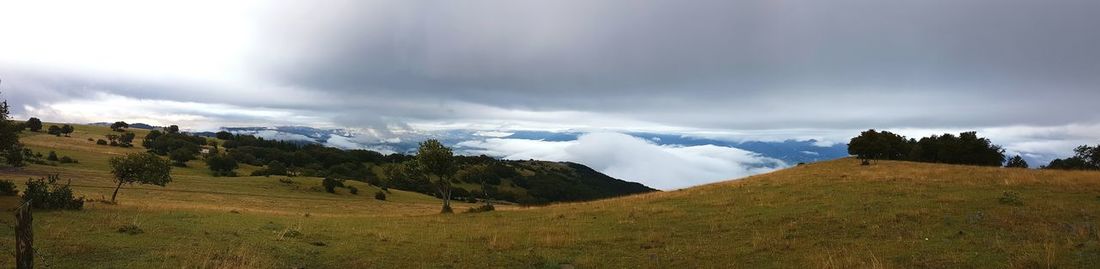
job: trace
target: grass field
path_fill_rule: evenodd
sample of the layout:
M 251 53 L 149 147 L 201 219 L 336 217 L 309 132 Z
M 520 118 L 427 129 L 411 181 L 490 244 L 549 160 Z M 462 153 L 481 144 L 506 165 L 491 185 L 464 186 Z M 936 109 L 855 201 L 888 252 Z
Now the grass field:
M 558 268 L 566 265 L 578 268 L 795 268 L 1100 268 L 1100 172 L 1046 171 L 881 161 L 865 167 L 850 158 L 804 165 L 756 176 L 681 190 L 597 201 L 530 208 L 506 207 L 491 213 L 438 215 L 439 200 L 420 194 L 393 190 L 386 202 L 372 199 L 375 188 L 356 182 L 360 195 L 319 193 L 319 179 L 295 177 L 295 184 L 280 183 L 277 177 L 212 178 L 198 161 L 173 170 L 174 180 L 166 187 L 134 185 L 121 190 L 118 205 L 91 202 L 81 211 L 35 211 L 36 264 L 56 268 Z M 93 199 L 109 198 L 113 186 L 105 161 L 110 156 L 143 149 L 123 149 L 97 145 L 86 140 L 110 132 L 106 127 L 79 126 L 71 139 L 28 133 L 22 141 L 36 151 L 54 150 L 81 162 L 56 166 L 32 165 L 19 170 L 0 171 L 0 178 L 22 183 L 29 177 L 55 173 L 71 180 L 77 193 Z M 13 267 L 13 230 L 0 230 L 0 267 Z M 138 234 L 119 233 L 118 228 L 129 223 L 144 230 Z M 0 197 L 0 206 L 8 210 L 18 202 L 16 197 Z M 1022 205 L 1000 202 L 1007 192 L 1014 193 Z M 11 211 L 0 220 L 12 227 Z

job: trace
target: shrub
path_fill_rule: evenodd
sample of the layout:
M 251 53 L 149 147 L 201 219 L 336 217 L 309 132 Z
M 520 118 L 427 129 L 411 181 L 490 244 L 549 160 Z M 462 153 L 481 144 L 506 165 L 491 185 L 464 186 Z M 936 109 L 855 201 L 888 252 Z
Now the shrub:
M 485 204 L 477 207 L 469 208 L 466 213 L 477 213 L 493 211 L 496 210 L 494 206 L 490 204 Z
M 143 233 L 143 230 L 136 225 L 134 224 L 127 224 L 120 226 L 117 231 L 120 233 L 123 233 L 133 235 L 139 234 Z
M 47 160 L 52 161 L 59 161 L 58 155 L 57 155 L 55 151 L 50 151 L 48 155 Z
M 189 149 L 185 148 L 180 148 L 169 152 L 169 159 L 173 160 L 173 165 L 180 167 L 187 167 L 187 162 L 195 159 L 195 153 Z
M 379 191 L 375 193 L 375 199 L 378 200 L 382 200 L 382 201 L 386 200 L 386 195 L 384 192 L 380 191 Z
M 342 180 L 339 180 L 328 177 L 327 177 L 323 179 L 322 184 L 326 192 L 331 193 L 335 193 L 335 188 L 340 187 L 344 187 Z
M 1023 203 L 1018 194 L 1019 193 L 1009 191 L 1005 191 L 999 199 L 999 202 L 1002 204 L 1017 206 L 1021 206 L 1024 204 Z
M 24 160 L 25 156 L 24 151 L 20 150 L 17 148 L 13 148 L 8 150 L 7 149 L 5 161 L 8 165 L 15 167 L 21 167 L 25 165 Z
M 78 163 L 78 161 L 68 156 L 64 156 L 60 158 L 60 162 L 63 163 Z
M 281 178 L 283 179 L 279 179 L 279 182 L 286 184 L 295 184 L 296 182 L 289 178 Z
M 74 198 L 68 182 L 64 185 L 56 184 L 60 177 L 56 174 L 35 180 L 33 179 L 28 179 L 23 197 L 24 201 L 31 200 L 33 208 L 48 209 L 58 209 L 81 210 L 84 204 L 84 197 Z
M 208 158 L 206 160 L 207 165 L 212 172 L 216 176 L 228 176 L 232 177 L 237 175 L 233 170 L 238 169 L 238 164 L 236 160 L 228 156 L 222 155 L 216 155 Z
M 17 190 L 14 182 L 7 180 L 0 180 L 0 195 L 7 196 L 13 196 L 17 194 L 19 190 Z
M 95 139 L 91 138 L 86 139 L 90 142 L 95 142 Z
M 347 187 L 348 189 L 351 194 L 356 194 L 358 193 L 358 189 L 356 187 L 352 186 L 349 186 Z
M 282 236 L 286 238 L 295 238 L 299 237 L 303 235 L 299 230 L 294 228 L 289 228 L 291 229 L 288 229 L 282 233 Z M 308 217 L 308 213 L 306 216 Z
M 108 145 L 108 142 L 106 140 L 102 139 L 98 139 L 96 142 L 97 145 Z

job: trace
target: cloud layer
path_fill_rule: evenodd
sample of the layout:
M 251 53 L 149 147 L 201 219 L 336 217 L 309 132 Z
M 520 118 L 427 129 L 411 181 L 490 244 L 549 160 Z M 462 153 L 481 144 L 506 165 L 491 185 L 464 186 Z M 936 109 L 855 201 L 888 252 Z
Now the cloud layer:
M 457 148 L 468 153 L 481 154 L 519 160 L 532 159 L 575 162 L 584 164 L 613 177 L 639 182 L 655 188 L 667 190 L 731 179 L 773 170 L 788 165 L 779 160 L 763 157 L 754 153 L 734 148 L 715 146 L 711 145 L 686 147 L 657 145 L 642 139 L 621 133 L 591 133 L 580 136 L 577 140 L 558 142 L 518 139 L 504 139 L 496 138 L 458 143 Z

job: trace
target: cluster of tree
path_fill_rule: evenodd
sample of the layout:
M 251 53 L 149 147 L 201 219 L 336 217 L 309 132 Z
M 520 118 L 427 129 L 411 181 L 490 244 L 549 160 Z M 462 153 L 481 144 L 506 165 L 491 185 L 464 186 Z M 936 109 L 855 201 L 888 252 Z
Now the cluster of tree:
M 276 175 L 324 177 L 362 181 L 384 188 L 392 188 L 418 192 L 439 197 L 470 201 L 493 199 L 529 204 L 536 204 L 560 201 L 574 201 L 595 199 L 635 193 L 654 191 L 641 184 L 626 182 L 603 175 L 582 165 L 532 161 L 506 161 L 484 156 L 456 156 L 452 153 L 447 158 L 451 162 L 432 161 L 444 167 L 426 171 L 425 159 L 418 155 L 392 154 L 387 155 L 369 150 L 345 150 L 309 143 L 269 140 L 251 135 L 237 134 L 222 131 L 212 135 L 221 141 L 228 157 L 237 163 L 265 167 L 252 173 L 253 176 Z M 437 141 L 429 140 L 423 149 L 441 156 L 450 150 Z M 478 187 L 469 189 L 455 188 L 441 189 L 440 180 L 456 183 L 470 183 Z M 534 172 L 521 175 L 519 170 Z M 218 159 L 217 163 L 228 163 L 227 160 Z M 228 173 L 223 168 L 214 173 Z M 218 167 L 236 167 L 232 165 L 219 165 Z
M 133 147 L 133 141 L 137 135 L 132 132 L 125 132 L 122 134 L 106 134 L 105 137 L 108 140 L 99 139 L 96 143 L 99 145 L 107 145 L 117 147 Z
M 1045 169 L 1087 170 L 1100 170 L 1100 145 L 1093 146 L 1083 145 L 1074 149 L 1074 156 L 1063 159 L 1059 158 L 1052 161 L 1047 165 L 1041 167 Z
M 72 132 L 74 132 L 74 128 L 71 125 L 65 124 L 64 125 L 60 127 L 56 125 L 52 125 L 48 127 L 47 132 L 49 134 L 54 135 L 59 137 L 63 135 L 67 137 L 69 137 Z
M 232 134 L 223 131 L 215 134 L 215 138 L 223 140 L 222 146 L 227 151 L 227 155 L 239 163 L 257 166 L 264 166 L 265 168 L 255 172 L 251 175 L 294 175 L 324 177 L 331 177 L 371 181 L 376 180 L 376 175 L 367 164 L 385 163 L 410 160 L 410 156 L 398 154 L 384 155 L 378 152 L 367 150 L 344 150 L 315 144 L 292 141 L 269 140 L 251 135 Z
M 938 135 L 916 139 L 908 139 L 903 136 L 886 131 L 879 132 L 872 129 L 862 132 L 859 136 L 852 138 L 848 146 L 848 153 L 866 161 L 871 159 L 884 160 L 899 160 L 940 163 L 991 166 L 1001 166 L 1005 161 L 1004 151 L 1000 146 L 992 144 L 989 139 L 976 136 L 976 132 L 963 132 L 957 136 L 950 134 Z
M 60 126 L 54 125 L 50 125 L 47 129 L 47 133 L 52 135 L 59 136 L 63 135 L 67 137 L 74 132 L 74 127 L 67 124 Z M 22 124 L 22 128 L 23 127 L 33 132 L 37 132 L 41 131 L 43 127 L 43 123 L 39 118 L 32 117 Z
M 212 143 L 203 137 L 181 133 L 177 125 L 172 125 L 159 130 L 151 130 L 143 139 L 142 144 L 148 151 L 161 156 L 166 156 L 173 161 L 173 165 L 185 168 L 188 161 L 199 159 L 196 156 L 200 153 L 205 145 L 212 144 L 216 154 L 216 143 Z

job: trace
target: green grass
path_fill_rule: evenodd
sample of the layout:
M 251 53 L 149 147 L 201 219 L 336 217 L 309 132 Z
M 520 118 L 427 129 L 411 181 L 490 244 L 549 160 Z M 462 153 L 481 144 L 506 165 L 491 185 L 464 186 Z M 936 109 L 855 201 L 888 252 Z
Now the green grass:
M 571 203 L 532 208 L 506 207 L 491 213 L 439 215 L 439 201 L 424 195 L 394 190 L 388 201 L 373 200 L 374 188 L 354 181 L 361 194 L 330 194 L 311 189 L 321 186 L 317 178 L 292 178 L 297 184 L 281 184 L 278 177 L 215 178 L 208 176 L 203 165 L 194 161 L 190 168 L 174 169 L 174 181 L 165 187 L 135 185 L 121 190 L 118 206 L 92 202 L 82 211 L 35 211 L 35 235 L 41 264 L 57 268 L 299 268 L 556 268 L 565 263 L 581 268 L 670 268 L 701 267 L 790 268 L 795 267 L 854 268 L 1097 268 L 1100 264 L 1100 172 L 1044 171 L 883 161 L 861 167 L 856 160 L 844 159 L 805 165 L 752 177 L 682 190 L 581 203 Z M 102 135 L 107 128 L 79 126 L 72 139 L 30 134 L 22 140 L 36 150 L 52 149 L 80 160 L 80 165 L 32 166 L 16 171 L 3 169 L 0 178 L 24 181 L 27 177 L 55 172 L 72 181 L 78 194 L 97 199 L 109 195 L 112 187 L 104 155 L 138 150 L 97 146 L 77 135 Z M 0 230 L 0 252 L 13 253 L 13 230 Z M 1006 191 L 1016 192 L 1020 206 L 1000 202 Z M 144 231 L 138 234 L 119 233 L 118 228 L 132 223 Z M 11 255 L 0 256 L 0 267 L 12 267 Z M 0 197 L 4 209 L 16 203 L 15 197 Z M 0 220 L 11 226 L 11 214 Z

